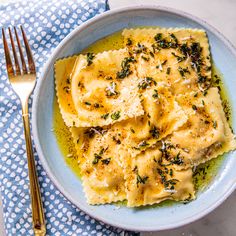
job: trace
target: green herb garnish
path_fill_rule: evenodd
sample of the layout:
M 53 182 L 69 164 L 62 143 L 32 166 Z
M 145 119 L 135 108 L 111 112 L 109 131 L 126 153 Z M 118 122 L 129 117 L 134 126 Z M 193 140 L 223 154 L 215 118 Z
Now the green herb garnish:
M 152 96 L 153 98 L 157 99 L 159 95 L 158 96 L 158 92 L 155 88 L 154 91 L 154 92 Z
M 118 85 L 114 82 L 112 82 L 111 81 L 110 86 L 106 87 L 105 92 L 106 90 L 106 96 L 109 97 L 116 96 L 120 93 L 116 91 L 116 86 Z
M 166 73 L 168 76 L 170 74 L 171 70 L 170 66 L 169 68 L 168 66 Z
M 128 37 L 126 45 L 129 46 L 133 45 L 132 44 L 132 40 L 129 38 Z
M 132 72 L 130 69 L 130 63 L 133 63 L 137 61 L 133 58 L 135 57 L 127 57 L 122 61 L 121 66 L 122 68 L 120 72 L 117 72 L 117 78 L 119 79 L 123 79 L 133 73 Z
M 90 66 L 93 62 L 94 57 L 95 57 L 94 53 L 89 53 L 85 54 L 87 55 L 87 66 Z
M 109 114 L 110 113 L 105 113 L 107 114 L 104 114 L 100 117 L 106 120 L 108 118 Z
M 118 120 L 120 117 L 120 111 L 116 111 L 118 112 L 115 112 L 111 114 L 111 118 L 114 120 Z
M 141 177 L 137 172 L 137 181 L 136 182 L 137 186 L 140 184 L 145 184 L 149 177 L 147 176 Z
M 181 76 L 184 77 L 186 73 L 190 74 L 190 70 L 189 72 L 188 68 L 185 68 L 179 67 L 178 70 Z
M 86 101 L 84 102 L 85 104 L 90 106 L 92 104 L 90 102 Z
M 157 83 L 154 79 L 150 77 L 148 77 L 144 78 L 138 85 L 138 88 L 141 89 L 145 89 L 149 87 L 153 84 L 156 85 Z
M 159 130 L 155 127 L 157 126 L 153 126 L 150 130 L 149 132 L 152 136 L 153 138 L 157 138 L 158 139 L 160 135 Z
M 108 165 L 110 163 L 111 159 L 112 158 L 107 158 L 100 161 L 103 162 L 101 163 Z

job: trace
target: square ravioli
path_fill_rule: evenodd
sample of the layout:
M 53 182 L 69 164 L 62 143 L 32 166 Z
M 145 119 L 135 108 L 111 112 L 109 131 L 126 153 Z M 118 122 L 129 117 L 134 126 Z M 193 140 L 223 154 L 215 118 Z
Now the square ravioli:
M 77 118 L 74 122 L 74 126 L 79 127 L 105 126 L 119 121 L 138 116 L 143 115 L 143 110 L 138 93 L 137 82 L 137 77 L 134 65 L 135 60 L 129 53 L 127 49 L 119 49 L 121 50 L 108 51 L 97 54 L 80 55 L 77 59 L 72 73 L 71 82 L 72 85 L 71 90 L 72 97 L 77 114 Z
M 173 94 L 182 94 L 196 90 L 204 90 L 210 86 L 211 82 L 211 64 L 209 46 L 207 37 L 205 31 L 197 29 L 159 28 L 138 28 L 136 29 L 123 29 L 124 43 L 129 49 L 130 53 L 137 60 L 136 67 L 138 76 L 141 78 L 151 77 L 156 81 L 162 81 L 171 87 Z
M 91 128 L 82 128 L 72 127 L 71 130 L 78 156 L 78 163 L 80 166 L 83 185 L 84 190 L 88 203 L 93 205 L 98 204 L 103 204 L 125 200 L 126 198 L 124 178 L 123 171 L 121 164 L 119 160 L 119 151 L 120 147 L 113 139 L 113 134 L 106 128 L 97 127 Z
M 120 139 L 125 149 L 129 152 L 131 156 L 135 156 L 142 151 L 152 146 L 160 140 L 164 138 L 171 133 L 176 130 L 181 126 L 187 121 L 187 117 L 182 109 L 175 100 L 175 97 L 171 93 L 167 87 L 160 84 L 148 84 L 148 86 L 143 86 L 146 82 L 139 80 L 139 84 L 138 86 L 140 91 L 140 96 L 144 110 L 145 115 L 135 118 L 131 119 L 115 124 L 116 129 L 121 133 Z M 140 82 L 142 86 L 140 86 Z
M 223 109 L 219 93 L 217 88 L 211 88 L 203 94 L 201 93 L 191 93 L 184 95 L 180 95 L 177 100 L 182 108 L 187 112 L 189 117 L 187 122 L 180 128 L 169 136 L 165 141 L 167 144 L 166 155 L 163 161 L 165 163 L 172 162 L 176 157 L 179 163 L 178 168 L 185 168 L 191 166 L 196 166 L 229 151 L 236 149 L 236 142 L 235 137 L 227 122 Z
M 126 190 L 127 196 L 127 207 L 135 207 L 154 204 L 169 199 L 181 201 L 194 199 L 195 193 L 194 186 L 192 180 L 192 169 L 190 168 L 183 170 L 176 170 L 173 165 L 165 166 L 159 165 L 159 160 L 163 154 L 157 149 L 148 149 L 135 157 L 127 156 L 123 159 L 124 165 L 124 170 Z

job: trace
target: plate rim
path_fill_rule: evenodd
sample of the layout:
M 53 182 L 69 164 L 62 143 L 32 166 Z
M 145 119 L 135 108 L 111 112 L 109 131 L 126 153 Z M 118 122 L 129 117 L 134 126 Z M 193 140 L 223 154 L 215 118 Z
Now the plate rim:
M 48 176 L 64 197 L 70 201 L 73 205 L 77 207 L 96 220 L 101 221 L 109 225 L 127 230 L 140 231 L 140 232 L 157 231 L 168 230 L 180 227 L 184 225 L 189 224 L 205 216 L 211 212 L 224 202 L 231 194 L 236 188 L 236 182 L 232 184 L 226 192 L 213 204 L 203 211 L 198 214 L 183 220 L 170 224 L 167 226 L 158 226 L 158 228 L 154 226 L 138 226 L 122 225 L 115 222 L 111 222 L 105 218 L 101 218 L 81 205 L 78 201 L 74 201 L 73 198 L 64 188 L 53 174 L 45 158 L 39 141 L 39 137 L 37 129 L 37 108 L 39 99 L 39 95 L 43 82 L 43 78 L 45 78 L 48 73 L 50 69 L 50 64 L 54 61 L 57 54 L 65 45 L 69 41 L 85 28 L 91 25 L 98 20 L 102 19 L 110 15 L 114 15 L 123 12 L 127 12 L 137 10 L 155 10 L 177 15 L 178 16 L 187 18 L 198 23 L 215 34 L 230 50 L 236 58 L 236 49 L 232 43 L 219 31 L 216 28 L 200 18 L 184 11 L 173 8 L 163 6 L 146 4 L 141 4 L 139 5 L 123 7 L 118 8 L 104 12 L 94 17 L 83 23 L 70 32 L 57 46 L 53 51 L 50 57 L 44 65 L 39 77 L 36 87 L 34 91 L 33 99 L 32 112 L 32 129 L 33 139 L 39 159 Z

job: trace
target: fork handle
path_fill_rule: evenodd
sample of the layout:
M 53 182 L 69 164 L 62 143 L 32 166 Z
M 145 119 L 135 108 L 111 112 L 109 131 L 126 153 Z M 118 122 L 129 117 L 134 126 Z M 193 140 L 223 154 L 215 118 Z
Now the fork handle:
M 33 154 L 31 137 L 30 132 L 30 126 L 28 110 L 28 100 L 27 98 L 24 105 L 22 102 L 23 121 L 24 127 L 24 131 L 26 143 L 27 158 L 28 164 L 28 171 L 30 184 L 31 202 L 32 210 L 33 228 L 35 236 L 45 236 L 46 232 L 45 220 L 44 215 L 42 203 L 41 196 L 39 188 L 38 178 L 37 178 L 35 162 Z

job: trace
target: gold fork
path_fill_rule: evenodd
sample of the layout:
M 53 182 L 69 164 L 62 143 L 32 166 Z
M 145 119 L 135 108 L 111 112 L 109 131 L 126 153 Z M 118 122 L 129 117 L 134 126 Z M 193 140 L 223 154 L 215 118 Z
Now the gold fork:
M 27 158 L 28 164 L 28 169 L 30 184 L 31 202 L 32 208 L 33 228 L 35 236 L 44 236 L 46 233 L 46 229 L 44 215 L 41 198 L 39 187 L 38 180 L 36 172 L 35 162 L 32 149 L 32 144 L 30 132 L 30 128 L 28 108 L 28 99 L 34 88 L 36 83 L 36 71 L 34 62 L 30 47 L 25 33 L 21 25 L 20 27 L 25 47 L 25 49 L 28 61 L 28 69 L 25 62 L 25 61 L 23 52 L 18 34 L 16 28 L 14 27 L 15 36 L 17 43 L 20 57 L 21 61 L 21 66 L 18 59 L 18 58 L 14 41 L 10 28 L 8 28 L 15 65 L 13 66 L 10 53 L 7 42 L 4 29 L 2 29 L 2 33 L 7 70 L 10 83 L 13 89 L 16 93 L 20 99 L 22 107 L 22 114 L 24 127 L 24 131 L 26 143 Z

